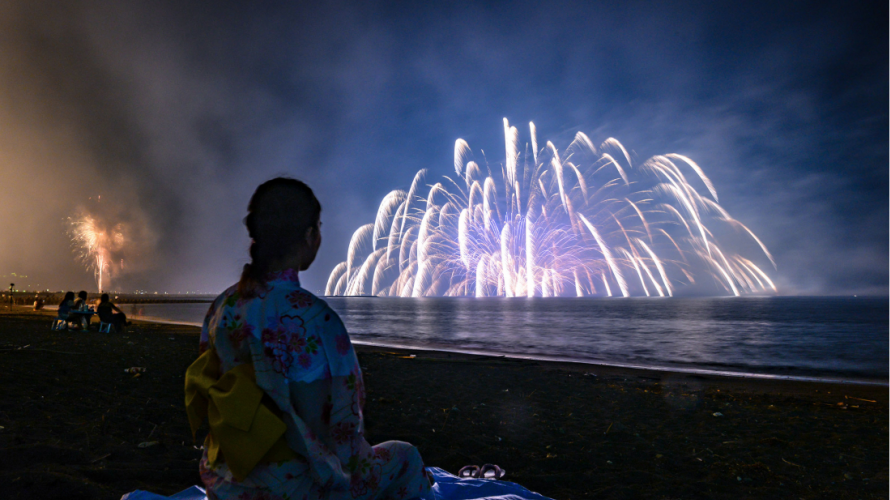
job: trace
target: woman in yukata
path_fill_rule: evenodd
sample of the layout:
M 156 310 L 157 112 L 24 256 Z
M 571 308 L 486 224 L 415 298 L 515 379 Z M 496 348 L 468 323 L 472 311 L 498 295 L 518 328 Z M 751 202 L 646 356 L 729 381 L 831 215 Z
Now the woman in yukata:
M 301 287 L 297 274 L 311 265 L 320 246 L 320 205 L 308 185 L 290 178 L 277 178 L 260 185 L 250 200 L 245 221 L 252 243 L 249 251 L 253 262 L 245 266 L 240 281 L 217 298 L 208 311 L 201 334 L 201 357 L 188 369 L 186 387 L 186 404 L 193 430 L 207 417 L 211 426 L 199 470 L 209 499 L 397 499 L 432 498 L 428 476 L 417 448 L 405 442 L 391 441 L 372 446 L 364 438 L 362 410 L 365 398 L 362 374 L 346 329 L 337 314 L 326 303 Z

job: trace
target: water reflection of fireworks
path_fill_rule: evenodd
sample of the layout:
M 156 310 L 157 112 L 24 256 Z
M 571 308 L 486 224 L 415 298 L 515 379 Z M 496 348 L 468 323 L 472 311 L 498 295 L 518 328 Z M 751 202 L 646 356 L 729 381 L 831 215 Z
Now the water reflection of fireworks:
M 73 249 L 87 269 L 92 271 L 96 277 L 98 291 L 104 291 L 103 285 L 108 286 L 112 272 L 115 266 L 111 259 L 114 252 L 120 249 L 124 243 L 124 236 L 120 224 L 109 226 L 102 225 L 96 218 L 85 211 L 81 211 L 77 216 L 68 219 L 68 233 L 71 239 Z M 123 266 L 122 259 L 119 265 Z
M 519 153 L 517 129 L 504 120 L 506 160 L 501 168 L 502 188 L 500 194 L 491 171 L 470 160 L 470 147 L 461 138 L 455 142 L 454 165 L 457 176 L 432 184 L 425 198 L 419 193 L 427 170 L 418 171 L 408 191 L 392 190 L 380 203 L 375 223 L 362 226 L 351 237 L 346 260 L 332 269 L 325 295 L 432 296 L 494 296 L 621 295 L 672 296 L 676 287 L 695 283 L 697 273 L 712 277 L 719 286 L 734 294 L 776 289 L 768 275 L 753 261 L 730 250 L 717 236 L 750 238 L 775 267 L 767 248 L 746 226 L 732 218 L 717 202 L 718 196 L 710 180 L 693 160 L 679 154 L 658 155 L 636 166 L 620 142 L 610 137 L 598 149 L 581 131 L 561 154 L 551 142 L 539 149 L 534 124 L 530 123 L 531 151 Z M 692 183 L 703 185 L 711 196 L 699 193 Z

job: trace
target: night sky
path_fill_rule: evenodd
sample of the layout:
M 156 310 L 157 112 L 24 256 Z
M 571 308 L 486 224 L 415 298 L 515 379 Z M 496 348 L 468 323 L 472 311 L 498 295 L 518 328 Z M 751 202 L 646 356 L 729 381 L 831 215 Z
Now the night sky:
M 888 2 L 549 2 L 459 3 L 291 2 L 265 6 L 211 2 L 47 2 L 23 0 L 0 5 L 0 276 L 35 289 L 95 289 L 94 277 L 76 261 L 66 234 L 65 218 L 85 208 L 124 225 L 133 241 L 126 254 L 125 273 L 113 278 L 113 289 L 218 292 L 237 280 L 250 244 L 242 222 L 250 194 L 258 184 L 280 173 L 309 182 L 323 205 L 323 248 L 303 284 L 312 291 L 322 290 L 331 268 L 345 258 L 348 238 L 359 225 L 370 222 L 382 197 L 393 188 L 407 189 L 417 169 L 430 168 L 431 179 L 453 172 L 453 143 L 460 137 L 496 167 L 504 158 L 503 117 L 519 128 L 521 145 L 528 141 L 528 121 L 537 125 L 538 139 L 564 149 L 579 130 L 598 144 L 610 136 L 622 141 L 637 163 L 657 154 L 679 153 L 694 159 L 714 182 L 723 208 L 754 231 L 773 253 L 779 269 L 770 271 L 781 294 L 888 294 Z

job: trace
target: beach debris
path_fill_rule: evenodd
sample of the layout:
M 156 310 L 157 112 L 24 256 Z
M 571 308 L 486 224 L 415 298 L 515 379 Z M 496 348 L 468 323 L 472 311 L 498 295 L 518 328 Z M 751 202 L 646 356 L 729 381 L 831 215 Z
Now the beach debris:
M 656 454 L 656 458 L 659 459 L 663 458 L 663 454 Z
M 138 374 L 143 373 L 147 370 L 146 369 L 145 367 L 132 367 L 125 369 L 124 372 L 130 374 Z
M 845 399 L 850 399 L 867 402 L 874 403 L 876 403 L 876 401 L 874 400 L 863 399 L 854 397 L 850 397 L 845 395 Z
M 585 371 L 584 376 L 588 376 L 597 377 L 597 374 L 590 372 L 586 372 Z
M 546 456 L 546 458 L 555 458 L 558 456 L 555 454 L 548 453 Z
M 613 463 L 611 460 L 607 460 L 606 463 L 610 465 L 614 464 Z
M 605 434 L 603 435 L 608 434 L 609 431 L 612 427 L 613 423 L 610 423 L 609 427 L 607 429 L 604 433 Z
M 147 441 L 145 442 L 140 443 L 136 446 L 139 448 L 148 448 L 159 444 L 159 441 Z
M 412 354 L 411 355 L 403 356 L 398 356 L 402 359 L 412 359 L 416 358 L 416 355 Z
M 91 464 L 94 463 L 98 462 L 111 456 L 111 453 L 108 453 L 95 459 L 90 462 Z
M 720 412 L 714 412 L 713 415 L 715 417 L 723 417 L 724 415 Z

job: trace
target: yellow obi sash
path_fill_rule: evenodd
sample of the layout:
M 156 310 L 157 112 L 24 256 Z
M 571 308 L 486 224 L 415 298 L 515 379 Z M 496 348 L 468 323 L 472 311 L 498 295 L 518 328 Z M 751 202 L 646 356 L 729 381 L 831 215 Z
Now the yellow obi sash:
M 208 420 L 210 431 L 205 442 L 209 463 L 213 465 L 223 458 L 236 480 L 242 481 L 258 463 L 275 463 L 298 458 L 288 446 L 284 437 L 286 425 L 276 413 L 262 401 L 265 392 L 256 385 L 253 364 L 242 364 L 220 376 L 220 362 L 215 350 L 211 348 L 204 352 L 186 371 L 185 384 L 185 397 L 186 409 L 193 436 L 204 421 Z

